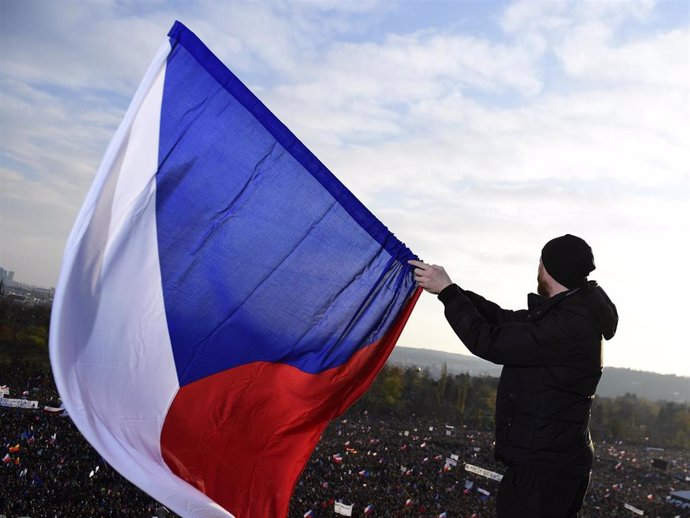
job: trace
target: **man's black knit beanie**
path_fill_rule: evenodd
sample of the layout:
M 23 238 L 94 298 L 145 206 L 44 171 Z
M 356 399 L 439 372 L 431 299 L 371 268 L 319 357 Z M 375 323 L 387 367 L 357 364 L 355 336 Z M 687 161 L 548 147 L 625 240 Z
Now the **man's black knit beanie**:
M 594 259 L 591 248 L 583 239 L 570 234 L 552 239 L 542 248 L 541 260 L 546 270 L 557 282 L 570 289 L 586 285 L 588 274 L 595 269 Z

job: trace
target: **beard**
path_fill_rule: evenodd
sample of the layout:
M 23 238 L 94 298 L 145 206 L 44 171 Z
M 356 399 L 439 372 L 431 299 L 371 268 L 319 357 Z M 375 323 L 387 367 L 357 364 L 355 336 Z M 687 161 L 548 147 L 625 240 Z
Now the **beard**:
M 538 275 L 537 280 L 538 282 L 537 293 L 542 296 L 548 298 L 549 294 L 546 282 L 544 280 L 541 275 Z

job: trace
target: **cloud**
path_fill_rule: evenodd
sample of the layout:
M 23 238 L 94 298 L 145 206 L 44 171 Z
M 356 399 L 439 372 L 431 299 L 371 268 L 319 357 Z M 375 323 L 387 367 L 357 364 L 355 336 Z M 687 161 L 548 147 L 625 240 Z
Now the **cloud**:
M 575 78 L 591 84 L 636 85 L 648 85 L 659 88 L 686 89 L 690 78 L 687 65 L 688 59 L 688 39 L 690 35 L 687 27 L 648 37 L 640 40 L 618 45 L 614 43 L 611 28 L 602 22 L 579 26 L 563 43 L 557 52 L 562 61 L 566 73 Z
M 55 282 L 62 246 L 108 142 L 150 60 L 174 19 L 181 19 L 205 41 L 363 202 L 424 259 L 446 265 L 460 281 L 512 308 L 524 305 L 524 292 L 533 289 L 538 252 L 547 239 L 570 231 L 588 238 L 598 256 L 598 274 L 621 302 L 627 322 L 642 321 L 649 309 L 639 301 L 641 288 L 664 300 L 675 300 L 675 286 L 688 286 L 681 235 L 688 235 L 690 121 L 688 114 L 688 20 L 667 15 L 668 3 L 535 0 L 513 2 L 472 26 L 474 12 L 466 13 L 463 24 L 401 24 L 412 30 L 391 30 L 386 14 L 413 16 L 428 5 L 369 1 L 304 0 L 295 2 L 113 2 L 4 2 L 0 25 L 0 132 L 0 208 L 4 241 L 0 263 L 17 271 L 17 277 L 50 286 Z M 423 300 L 401 342 L 406 345 L 456 347 L 457 341 L 447 329 L 432 298 Z M 670 251 L 663 266 L 674 281 L 660 286 L 643 276 L 659 267 L 658 250 Z M 649 329 L 668 328 L 664 341 L 681 343 L 685 338 L 659 315 L 650 316 Z M 625 349 L 610 348 L 612 364 L 631 365 Z M 639 328 L 620 326 L 625 340 L 634 344 Z M 654 369 L 669 371 L 660 358 Z

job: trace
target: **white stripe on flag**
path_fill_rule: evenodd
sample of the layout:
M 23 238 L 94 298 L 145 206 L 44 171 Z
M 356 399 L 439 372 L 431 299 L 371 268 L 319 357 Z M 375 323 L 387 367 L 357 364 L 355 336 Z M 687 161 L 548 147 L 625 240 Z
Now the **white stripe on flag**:
M 108 149 L 67 243 L 52 313 L 50 353 L 56 383 L 69 414 L 83 435 L 114 468 L 139 487 L 180 515 L 211 518 L 232 516 L 202 493 L 173 474 L 162 459 L 160 448 L 160 433 L 169 406 L 179 388 L 166 321 L 156 235 L 156 182 L 161 106 L 167 59 L 171 45 L 166 42 L 153 61 Z

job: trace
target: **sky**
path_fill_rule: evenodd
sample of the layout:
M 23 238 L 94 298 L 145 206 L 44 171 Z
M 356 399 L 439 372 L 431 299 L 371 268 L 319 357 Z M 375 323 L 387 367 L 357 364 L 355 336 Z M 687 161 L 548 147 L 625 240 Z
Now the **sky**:
M 569 232 L 584 238 L 592 247 L 597 267 L 592 275 L 616 303 L 620 317 L 618 335 L 604 346 L 604 365 L 690 376 L 688 348 L 690 196 L 690 2 L 683 0 L 380 1 L 376 0 L 222 1 L 68 1 L 0 0 L 0 266 L 15 272 L 15 280 L 47 287 L 56 285 L 65 242 L 104 153 L 146 69 L 176 18 L 196 33 L 366 206 L 423 260 L 444 266 L 456 283 L 513 310 L 525 307 L 527 293 L 535 290 L 540 250 L 549 239 Z M 439 300 L 424 293 L 398 344 L 468 354 L 446 323 Z

